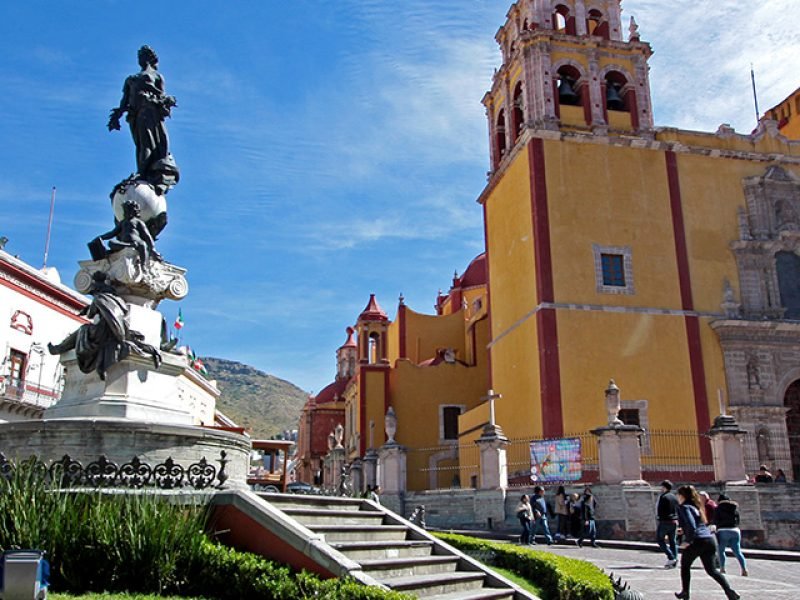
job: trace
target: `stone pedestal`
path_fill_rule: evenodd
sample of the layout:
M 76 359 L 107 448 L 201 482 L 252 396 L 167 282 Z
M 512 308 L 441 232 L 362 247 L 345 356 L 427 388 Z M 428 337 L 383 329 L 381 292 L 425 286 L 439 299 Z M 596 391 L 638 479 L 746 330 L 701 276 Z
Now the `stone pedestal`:
M 352 484 L 352 488 L 355 495 L 359 496 L 363 493 L 364 489 L 363 464 L 361 459 L 357 458 L 350 464 L 350 475 Z
M 388 443 L 381 447 L 378 454 L 377 479 L 383 493 L 390 494 L 399 494 L 405 492 L 407 484 L 406 448 L 394 442 L 395 443 Z
M 342 470 L 345 464 L 345 451 L 343 447 L 333 448 L 330 454 L 331 474 L 331 483 L 333 491 L 339 491 L 342 481 Z
M 617 484 L 619 483 L 639 485 L 643 484 L 639 438 L 644 431 L 641 427 L 633 425 L 612 425 L 591 430 L 598 438 L 599 482 Z
M 151 357 L 144 357 L 133 354 L 108 368 L 105 380 L 101 380 L 96 372 L 84 373 L 79 370 L 74 351 L 69 351 L 60 357 L 65 369 L 65 386 L 62 396 L 57 403 L 45 411 L 44 419 L 54 419 L 79 417 L 90 418 L 116 418 L 176 425 L 213 424 L 216 399 L 219 395 L 219 391 L 189 366 L 185 356 L 163 353 L 161 366 L 156 370 Z
M 728 415 L 721 415 L 715 418 L 713 426 L 708 433 L 711 440 L 711 446 L 714 466 L 715 480 L 722 482 L 746 482 L 747 477 L 744 458 L 743 437 L 746 432 L 740 428 L 733 417 Z
M 364 487 L 372 487 L 376 486 L 378 482 L 377 475 L 378 454 L 376 450 L 372 448 L 368 448 L 363 459 L 363 465 Z
M 508 474 L 506 449 L 508 445 L 508 441 L 499 426 L 490 424 L 485 427 L 482 436 L 475 442 L 478 446 L 480 453 L 480 476 L 479 489 L 486 490 L 506 489 L 508 485 Z

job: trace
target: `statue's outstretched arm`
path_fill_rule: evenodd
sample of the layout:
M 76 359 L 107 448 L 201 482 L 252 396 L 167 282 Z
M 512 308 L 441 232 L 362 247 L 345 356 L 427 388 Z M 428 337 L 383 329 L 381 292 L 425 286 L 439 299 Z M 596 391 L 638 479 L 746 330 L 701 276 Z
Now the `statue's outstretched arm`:
M 121 230 L 121 225 L 118 223 L 112 230 L 106 233 L 99 236 L 100 239 L 104 240 L 108 240 L 113 238 L 119 234 Z
M 127 79 L 123 87 L 123 94 L 119 106 L 116 108 L 111 109 L 108 124 L 107 124 L 109 131 L 117 130 L 121 130 L 120 121 L 123 114 L 128 110 L 129 104 L 130 85 Z

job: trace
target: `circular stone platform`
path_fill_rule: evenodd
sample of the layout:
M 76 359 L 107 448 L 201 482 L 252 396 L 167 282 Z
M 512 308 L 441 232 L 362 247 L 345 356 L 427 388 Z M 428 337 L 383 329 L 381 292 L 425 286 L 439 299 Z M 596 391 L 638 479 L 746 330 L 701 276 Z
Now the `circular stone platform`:
M 131 461 L 134 457 L 153 467 L 169 458 L 185 468 L 204 459 L 219 470 L 221 453 L 225 451 L 227 479 L 224 484 L 226 488 L 246 488 L 251 441 L 247 436 L 231 432 L 194 426 L 173 425 L 117 419 L 68 418 L 23 421 L 0 424 L 0 450 L 8 460 L 15 462 L 35 455 L 48 464 L 62 459 L 65 454 L 85 467 L 103 456 L 118 466 Z

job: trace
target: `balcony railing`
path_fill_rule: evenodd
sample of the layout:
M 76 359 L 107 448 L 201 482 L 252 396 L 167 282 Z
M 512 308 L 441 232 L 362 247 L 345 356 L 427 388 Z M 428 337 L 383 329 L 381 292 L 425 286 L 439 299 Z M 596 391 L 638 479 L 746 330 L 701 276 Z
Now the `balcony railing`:
M 55 389 L 37 385 L 26 381 L 12 381 L 8 382 L 0 382 L 0 396 L 4 400 L 40 408 L 48 408 L 57 402 L 61 395 L 61 389 Z

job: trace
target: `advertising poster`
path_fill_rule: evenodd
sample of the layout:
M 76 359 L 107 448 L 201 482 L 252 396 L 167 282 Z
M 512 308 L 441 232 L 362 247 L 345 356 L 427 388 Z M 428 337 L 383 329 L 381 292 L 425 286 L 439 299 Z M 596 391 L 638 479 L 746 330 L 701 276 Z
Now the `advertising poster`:
M 576 481 L 580 480 L 582 475 L 581 442 L 580 438 L 564 438 L 558 439 L 533 441 L 530 445 L 531 471 L 531 481 L 545 483 L 549 482 Z

